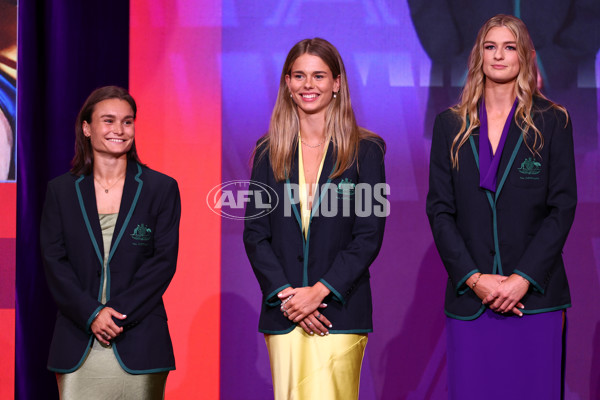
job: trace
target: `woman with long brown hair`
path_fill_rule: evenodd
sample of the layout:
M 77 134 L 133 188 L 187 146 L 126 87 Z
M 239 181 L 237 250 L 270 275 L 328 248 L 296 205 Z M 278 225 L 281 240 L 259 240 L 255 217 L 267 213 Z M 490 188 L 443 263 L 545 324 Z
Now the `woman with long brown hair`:
M 58 309 L 47 368 L 56 373 L 60 399 L 163 399 L 168 371 L 175 369 L 174 356 L 162 297 L 175 272 L 178 250 L 180 207 L 179 189 L 175 180 L 141 164 L 135 145 L 135 123 L 137 107 L 133 98 L 124 88 L 107 85 L 92 92 L 80 110 L 76 124 L 75 154 L 71 171 L 49 182 L 41 222 L 41 247 L 48 285 Z
M 561 253 L 573 220 L 577 199 L 571 122 L 566 109 L 544 97 L 536 85 L 538 77 L 534 47 L 526 27 L 520 19 L 509 15 L 497 15 L 486 22 L 479 31 L 469 59 L 468 75 L 459 104 L 436 117 L 431 150 L 429 187 L 427 211 L 435 242 L 449 277 L 446 290 L 445 311 L 447 316 L 449 391 L 451 399 L 560 398 L 563 331 L 570 295 Z
M 325 398 L 330 399 L 357 399 L 361 364 L 367 340 L 367 333 L 372 331 L 372 307 L 368 268 L 377 256 L 382 242 L 387 206 L 384 161 L 385 144 L 381 138 L 357 125 L 351 105 L 345 68 L 338 51 L 326 40 L 316 38 L 301 40 L 290 50 L 282 70 L 278 95 L 267 134 L 259 140 L 255 149 L 250 189 L 254 196 L 247 206 L 244 239 L 246 251 L 262 291 L 262 304 L 258 330 L 265 335 L 272 371 L 275 399 Z M 260 213 L 266 205 L 270 208 L 268 213 Z M 276 194 L 269 197 L 266 187 Z

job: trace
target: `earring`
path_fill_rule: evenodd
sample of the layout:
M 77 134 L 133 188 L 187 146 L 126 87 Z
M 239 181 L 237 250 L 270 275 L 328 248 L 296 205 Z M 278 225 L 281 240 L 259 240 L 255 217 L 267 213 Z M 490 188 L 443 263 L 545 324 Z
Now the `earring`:
M 334 92 L 333 94 L 333 98 L 337 98 L 337 93 Z
M 293 98 L 293 96 L 294 95 L 290 94 L 290 98 Z

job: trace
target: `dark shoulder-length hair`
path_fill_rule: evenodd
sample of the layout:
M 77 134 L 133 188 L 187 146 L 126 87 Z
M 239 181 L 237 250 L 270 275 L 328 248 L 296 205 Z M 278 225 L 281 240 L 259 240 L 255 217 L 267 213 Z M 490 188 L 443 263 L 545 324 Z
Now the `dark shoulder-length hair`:
M 84 103 L 78 114 L 75 126 L 75 154 L 72 163 L 71 173 L 78 175 L 88 175 L 92 172 L 94 160 L 92 147 L 90 138 L 85 136 L 83 130 L 83 125 L 84 121 L 90 124 L 95 107 L 99 102 L 110 99 L 118 99 L 126 101 L 132 108 L 134 121 L 137 113 L 136 102 L 126 89 L 116 86 L 104 86 L 93 91 L 88 97 Z M 127 159 L 141 164 L 137 151 L 134 138 L 132 145 L 127 154 Z

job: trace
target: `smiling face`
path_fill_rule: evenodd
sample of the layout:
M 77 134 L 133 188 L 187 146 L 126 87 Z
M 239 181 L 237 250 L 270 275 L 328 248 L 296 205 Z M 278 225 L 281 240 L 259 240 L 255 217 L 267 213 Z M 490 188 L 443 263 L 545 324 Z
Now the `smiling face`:
M 97 103 L 94 108 L 90 123 L 84 121 L 82 125 L 84 135 L 90 139 L 94 157 L 105 156 L 119 158 L 126 157 L 133 143 L 135 133 L 134 118 L 134 113 L 130 105 L 127 101 L 115 98 L 111 98 Z
M 333 97 L 333 93 L 339 91 L 340 85 L 340 76 L 334 77 L 330 69 L 327 65 L 320 57 L 306 53 L 296 59 L 293 63 L 289 74 L 285 76 L 286 83 L 294 101 L 298 107 L 298 112 L 301 117 L 308 115 L 320 114 L 324 114 Z
M 518 76 L 520 68 L 516 39 L 512 32 L 505 26 L 491 28 L 486 35 L 483 44 L 483 72 L 486 77 L 488 82 L 492 84 L 503 84 L 514 81 Z

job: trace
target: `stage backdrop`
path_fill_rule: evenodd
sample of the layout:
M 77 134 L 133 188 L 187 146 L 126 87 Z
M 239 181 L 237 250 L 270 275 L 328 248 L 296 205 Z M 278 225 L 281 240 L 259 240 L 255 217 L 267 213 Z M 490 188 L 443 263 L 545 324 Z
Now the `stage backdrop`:
M 434 246 L 424 211 L 432 117 L 455 102 L 465 75 L 466 57 L 480 24 L 499 11 L 521 16 L 530 28 L 537 47 L 546 94 L 570 108 L 575 129 L 580 203 L 575 224 L 564 251 L 575 305 L 568 313 L 569 329 L 566 399 L 600 398 L 600 298 L 600 241 L 597 223 L 600 213 L 600 190 L 595 180 L 600 155 L 598 151 L 596 55 L 600 44 L 595 5 L 580 1 L 549 1 L 541 11 L 532 4 L 510 1 L 462 1 L 454 8 L 449 2 L 357 0 L 351 1 L 251 0 L 199 1 L 134 0 L 131 9 L 132 18 L 130 86 L 140 103 L 138 130 L 141 152 L 151 165 L 175 176 L 181 184 L 183 204 L 182 253 L 178 273 L 167 295 L 167 305 L 177 353 L 178 370 L 169 378 L 167 397 L 178 398 L 188 393 L 203 393 L 202 398 L 214 398 L 218 390 L 221 399 L 265 399 L 271 397 L 271 379 L 264 339 L 257 331 L 260 292 L 242 247 L 242 220 L 216 217 L 208 211 L 215 198 L 209 188 L 219 183 L 249 179 L 249 157 L 256 140 L 266 131 L 285 55 L 294 43 L 304 38 L 322 36 L 338 47 L 346 63 L 353 104 L 360 124 L 380 134 L 388 144 L 386 162 L 390 191 L 391 211 L 380 256 L 371 268 L 375 331 L 370 337 L 361 380 L 361 399 L 443 399 L 446 395 L 446 366 L 443 298 L 446 276 Z M 227 212 L 234 217 L 244 214 L 239 202 L 230 202 Z M 239 183 L 227 188 L 231 193 L 244 186 Z M 545 14 L 554 15 L 552 24 L 546 23 Z
M 52 326 L 54 310 L 47 297 L 36 241 L 40 207 L 47 180 L 67 170 L 72 151 L 72 125 L 81 102 L 94 87 L 111 83 L 129 86 L 139 105 L 136 138 L 143 161 L 179 180 L 183 204 L 179 268 L 165 298 L 178 368 L 168 376 L 167 399 L 262 400 L 272 398 L 271 379 L 264 338 L 257 332 L 260 292 L 242 247 L 242 220 L 223 218 L 212 212 L 209 192 L 223 182 L 250 179 L 249 158 L 255 141 L 266 131 L 285 54 L 299 40 L 320 35 L 335 44 L 345 60 L 353 104 L 360 125 L 379 133 L 387 142 L 386 166 L 392 204 L 381 254 L 371 268 L 375 331 L 369 338 L 361 381 L 361 400 L 445 399 L 447 383 L 443 302 L 446 274 L 433 244 L 425 212 L 432 115 L 455 103 L 464 76 L 465 56 L 482 21 L 499 12 L 520 15 L 529 26 L 537 48 L 546 94 L 570 108 L 575 133 L 580 204 L 564 254 L 573 295 L 573 308 L 568 311 L 569 330 L 567 351 L 566 400 L 600 399 L 600 187 L 596 178 L 600 160 L 598 144 L 598 51 L 600 39 L 598 2 L 585 0 L 550 0 L 540 3 L 505 0 L 442 0 L 397 2 L 389 0 L 130 0 L 129 16 L 120 0 L 88 2 L 22 0 L 21 22 L 29 21 L 20 40 L 28 55 L 19 104 L 29 111 L 18 118 L 27 140 L 20 136 L 18 274 L 17 399 L 55 398 L 54 376 L 44 370 L 49 342 L 47 335 L 40 335 L 40 326 Z M 14 207 L 14 189 L 0 187 L 2 214 Z M 0 239 L 14 237 L 15 226 L 1 214 Z M 11 321 L 10 297 L 0 308 L 2 324 Z M 11 354 L 0 337 L 2 363 L 10 362 Z M 128 63 L 123 51 L 129 52 L 129 82 L 121 73 Z M 2 375 L 0 398 L 4 398 L 5 379 Z M 10 341 L 10 324 L 3 329 Z M 125 17 L 130 19 L 129 41 Z M 229 209 L 234 217 L 243 209 Z

